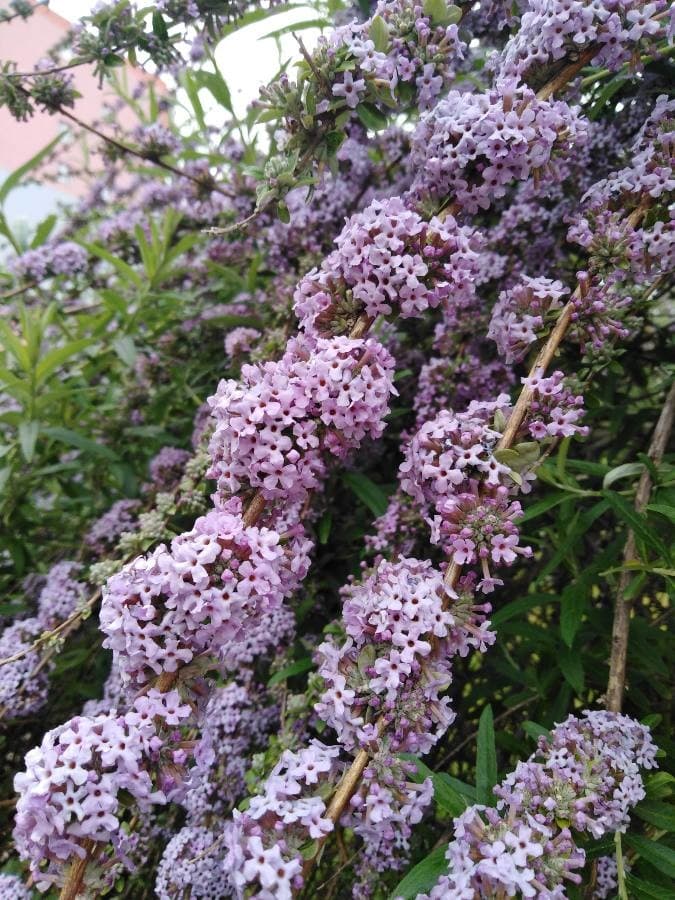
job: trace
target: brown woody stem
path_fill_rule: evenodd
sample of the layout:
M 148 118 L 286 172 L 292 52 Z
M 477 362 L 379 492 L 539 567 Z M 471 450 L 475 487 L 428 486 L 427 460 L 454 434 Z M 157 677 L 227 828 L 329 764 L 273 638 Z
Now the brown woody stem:
M 614 613 L 606 704 L 607 709 L 613 712 L 621 712 L 625 688 L 627 653 L 629 637 L 632 600 L 626 593 L 633 573 L 626 567 L 637 559 L 636 544 L 634 532 L 630 529 L 623 553 L 624 568 L 620 576 Z M 662 459 L 672 430 L 675 413 L 675 381 L 671 386 L 655 428 L 648 451 L 648 457 L 654 465 L 658 466 Z M 649 501 L 652 486 L 650 470 L 645 467 L 638 484 L 634 505 L 637 512 L 642 514 Z

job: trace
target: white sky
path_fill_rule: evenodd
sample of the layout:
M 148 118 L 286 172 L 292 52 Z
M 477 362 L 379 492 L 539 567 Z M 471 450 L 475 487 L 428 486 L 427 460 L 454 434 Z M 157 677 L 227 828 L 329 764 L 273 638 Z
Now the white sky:
M 242 116 L 249 103 L 258 96 L 259 87 L 272 79 L 279 69 L 281 60 L 300 57 L 296 41 L 291 34 L 285 34 L 280 39 L 281 52 L 279 54 L 275 39 L 262 39 L 267 34 L 295 22 L 310 21 L 318 17 L 316 11 L 308 7 L 300 8 L 272 16 L 241 29 L 224 39 L 218 47 L 215 54 L 219 68 L 231 91 L 234 111 L 237 116 Z M 50 0 L 49 8 L 65 18 L 74 21 L 87 14 L 94 5 L 95 0 Z M 307 48 L 312 49 L 319 34 L 319 29 L 303 29 L 299 35 Z

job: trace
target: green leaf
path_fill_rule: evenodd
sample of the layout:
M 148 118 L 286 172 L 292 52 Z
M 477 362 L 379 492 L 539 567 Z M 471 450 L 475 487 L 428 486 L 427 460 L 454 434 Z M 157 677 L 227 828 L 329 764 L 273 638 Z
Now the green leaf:
M 83 338 L 70 342 L 64 346 L 53 349 L 44 355 L 40 360 L 36 368 L 36 384 L 40 385 L 58 368 L 67 360 L 93 344 L 94 340 L 91 338 Z
M 478 803 L 493 807 L 496 801 L 491 789 L 497 784 L 497 764 L 493 714 L 491 706 L 487 705 L 482 711 L 479 721 L 477 741 L 476 772 L 476 790 Z
M 498 626 L 517 616 L 520 616 L 531 609 L 556 601 L 556 595 L 548 594 L 536 593 L 527 595 L 509 603 L 498 609 L 490 618 L 494 627 Z
M 133 338 L 128 335 L 119 335 L 112 343 L 113 348 L 118 357 L 130 368 L 134 366 L 137 356 L 137 350 Z
M 440 846 L 435 849 L 419 863 L 411 869 L 399 883 L 391 894 L 389 900 L 395 900 L 395 898 L 402 898 L 402 900 L 413 900 L 419 893 L 427 893 L 434 885 L 438 881 L 439 877 L 448 872 L 448 863 L 445 858 L 446 846 Z
M 379 131 L 387 127 L 389 121 L 387 117 L 383 114 L 374 106 L 368 103 L 360 103 L 356 109 L 357 114 L 363 125 L 368 129 L 374 131 Z
M 152 20 L 153 32 L 160 40 L 164 42 L 168 41 L 169 37 L 168 29 L 161 13 L 157 10 L 154 10 L 152 16 Z
M 573 501 L 569 494 L 564 493 L 562 494 L 554 494 L 539 501 L 527 507 L 523 515 L 519 520 L 519 524 L 532 519 L 536 518 L 544 513 L 566 501 Z
M 30 245 L 31 249 L 34 249 L 42 245 L 47 239 L 57 221 L 57 214 L 50 214 L 38 225 Z
M 567 681 L 577 694 L 582 693 L 584 686 L 584 672 L 581 657 L 577 651 L 573 651 L 567 647 L 560 647 L 557 659 L 560 670 Z
M 657 885 L 639 878 L 627 872 L 625 878 L 627 887 L 630 889 L 629 896 L 638 900 L 675 900 L 675 891 L 663 885 Z
M 363 504 L 376 516 L 382 516 L 388 507 L 388 498 L 386 493 L 368 477 L 361 473 L 349 472 L 343 474 L 342 479 Z
M 661 830 L 668 832 L 675 832 L 675 807 L 671 804 L 665 803 L 658 800 L 649 800 L 647 799 L 640 802 L 634 809 L 635 814 L 650 824 Z
M 657 772 L 648 777 L 645 782 L 645 790 L 648 799 L 664 799 L 672 795 L 675 784 L 675 777 L 667 772 Z
M 35 447 L 40 428 L 40 423 L 36 421 L 20 422 L 18 430 L 18 437 L 24 459 L 29 463 L 34 459 Z
M 283 669 L 271 676 L 267 683 L 268 688 L 280 683 L 295 675 L 301 674 L 312 669 L 313 665 L 313 661 L 309 656 L 292 663 Z
M 64 427 L 49 427 L 43 429 L 43 433 L 53 439 L 74 447 L 92 456 L 99 457 L 112 461 L 117 461 L 117 456 L 109 447 L 99 444 L 83 435 Z
M 369 30 L 369 38 L 373 41 L 376 50 L 383 53 L 387 51 L 390 41 L 389 29 L 383 18 L 378 14 L 372 18 Z
M 627 463 L 616 467 L 612 469 L 604 476 L 602 486 L 604 490 L 608 489 L 613 483 L 619 479 L 642 473 L 644 470 L 644 463 Z
M 584 615 L 588 607 L 588 597 L 580 585 L 572 585 L 572 589 L 563 591 L 561 599 L 560 631 L 564 642 L 571 647 Z
M 462 14 L 460 7 L 450 5 L 444 0 L 424 0 L 423 7 L 423 13 L 431 19 L 433 25 L 443 25 L 456 24 L 461 20 Z
M 323 514 L 317 528 L 317 536 L 320 544 L 324 545 L 327 544 L 332 525 L 332 510 L 326 510 Z
M 96 244 L 83 244 L 89 252 L 106 261 L 115 268 L 122 280 L 130 283 L 139 289 L 143 289 L 143 280 L 139 274 L 128 264 L 102 247 Z
M 659 504 L 651 504 L 646 507 L 647 511 L 654 512 L 669 519 L 671 522 L 675 523 L 675 507 Z
M 616 515 L 626 523 L 634 533 L 636 537 L 653 550 L 663 559 L 670 560 L 670 555 L 668 549 L 659 536 L 648 523 L 646 517 L 635 510 L 634 506 L 618 493 L 611 491 L 602 491 L 605 497 Z
M 598 518 L 606 512 L 610 505 L 609 500 L 605 499 L 598 502 L 579 516 L 577 523 L 572 527 L 562 543 L 549 561 L 542 570 L 539 576 L 539 581 L 545 578 L 554 571 L 575 545 L 590 528 Z
M 198 83 L 209 91 L 220 105 L 232 113 L 232 106 L 230 90 L 225 80 L 219 72 L 214 73 L 203 71 L 199 71 L 196 76 Z
M 531 720 L 527 720 L 522 723 L 522 728 L 529 737 L 536 741 L 542 736 L 550 737 L 550 731 L 543 726 Z
M 28 161 L 16 169 L 5 179 L 0 187 L 0 205 L 2 205 L 11 191 L 19 185 L 23 178 L 39 165 L 45 157 L 47 157 L 55 147 L 65 136 L 65 131 L 51 141 Z
M 638 855 L 655 868 L 666 875 L 670 878 L 675 878 L 675 850 L 663 844 L 638 835 L 633 835 L 629 833 L 623 836 L 625 841 Z
M 412 778 L 419 784 L 428 778 L 432 780 L 434 791 L 434 799 L 439 809 L 453 817 L 459 816 L 471 803 L 455 786 L 452 779 L 445 773 L 438 773 L 434 772 L 414 754 L 402 753 L 401 757 L 413 763 L 417 769 L 417 774 Z

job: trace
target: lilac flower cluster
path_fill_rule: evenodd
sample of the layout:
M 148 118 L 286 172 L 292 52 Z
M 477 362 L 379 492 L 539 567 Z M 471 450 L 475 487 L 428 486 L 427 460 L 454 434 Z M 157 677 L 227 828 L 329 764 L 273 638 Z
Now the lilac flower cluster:
M 529 0 L 517 31 L 510 39 L 493 64 L 500 76 L 516 76 L 536 85 L 548 79 L 553 71 L 567 61 L 576 60 L 581 52 L 589 51 L 588 61 L 595 65 L 615 70 L 626 63 L 637 64 L 641 53 L 653 52 L 657 43 L 665 38 L 667 24 L 663 15 L 668 6 L 666 0 L 656 0 L 646 3 L 642 0 L 615 0 L 611 3 L 594 2 L 590 0 Z
M 219 822 L 229 811 L 243 793 L 245 776 L 252 754 L 263 746 L 269 734 L 278 722 L 279 710 L 261 690 L 252 685 L 233 682 L 212 691 L 203 713 L 203 741 L 214 750 L 209 764 L 199 769 L 183 802 L 191 825 L 204 825 L 217 828 Z
M 78 580 L 74 577 L 81 572 L 81 565 L 72 561 L 63 561 L 53 565 L 47 574 L 45 583 L 38 598 L 38 618 L 46 630 L 68 618 L 85 598 L 86 585 Z
M 7 663 L 0 668 L 0 714 L 12 718 L 29 715 L 43 707 L 47 700 L 50 666 L 40 666 L 41 660 L 39 652 L 29 649 L 44 630 L 44 625 L 37 617 L 31 617 L 14 623 L 5 628 L 0 637 L 0 658 L 8 658 L 19 652 L 23 652 L 23 656 L 11 663 Z
M 509 466 L 499 461 L 493 452 L 502 433 L 489 422 L 497 413 L 503 418 L 510 411 L 508 395 L 500 395 L 495 402 L 473 401 L 464 413 L 455 414 L 449 410 L 442 410 L 436 418 L 425 423 L 414 436 L 407 447 L 400 469 L 401 485 L 423 509 L 429 510 L 433 542 L 440 543 L 453 561 L 460 565 L 480 563 L 484 575 L 477 588 L 488 593 L 500 582 L 490 575 L 489 563 L 511 565 L 519 555 L 531 555 L 529 548 L 519 546 L 515 522 L 521 513 L 520 504 L 509 499 L 517 477 Z
M 267 182 L 259 188 L 259 206 L 288 192 L 293 186 L 294 175 L 304 176 L 314 168 L 313 163 L 332 157 L 344 136 L 344 127 L 350 120 L 352 111 L 364 106 L 374 111 L 379 120 L 394 109 L 414 104 L 427 109 L 455 75 L 455 66 L 463 57 L 466 46 L 459 37 L 456 22 L 457 8 L 449 4 L 446 10 L 437 8 L 432 15 L 413 0 L 380 0 L 372 17 L 362 24 L 355 20 L 334 30 L 328 38 L 321 37 L 311 57 L 300 64 L 301 76 L 293 83 L 285 73 L 261 91 L 260 107 L 267 113 L 271 111 L 284 121 L 284 129 L 276 134 L 279 145 L 286 155 L 273 158 L 266 168 Z M 362 119 L 368 123 L 367 112 Z
M 529 761 L 522 763 L 494 790 L 499 799 L 497 809 L 473 806 L 455 820 L 455 836 L 446 854 L 451 874 L 442 876 L 428 895 L 420 895 L 420 900 L 439 900 L 451 896 L 471 898 L 498 895 L 543 898 L 564 896 L 564 882 L 581 880 L 577 870 L 584 866 L 585 854 L 576 845 L 570 829 L 589 833 L 596 838 L 626 828 L 630 809 L 645 796 L 640 769 L 656 767 L 656 748 L 646 727 L 625 716 L 604 711 L 585 711 L 582 717 L 571 716 L 547 737 L 541 737 L 538 751 Z
M 147 125 L 139 125 L 133 132 L 134 139 L 144 154 L 150 159 L 155 159 L 163 156 L 177 153 L 181 148 L 182 144 L 178 137 L 158 121 Z
M 4 900 L 31 900 L 32 896 L 31 890 L 23 884 L 22 880 L 18 876 L 10 874 L 0 873 L 0 897 Z
M 49 277 L 58 276 L 72 276 L 77 273 L 85 271 L 89 264 L 89 256 L 85 248 L 72 241 L 62 241 L 52 240 L 35 249 L 28 250 L 8 263 L 15 275 L 33 281 L 39 282 Z
M 222 836 L 204 827 L 189 825 L 179 830 L 171 839 L 165 849 L 157 870 L 155 885 L 155 896 L 162 900 L 174 900 L 174 898 L 188 896 L 197 900 L 220 900 L 233 894 L 226 871 L 223 866 L 224 849 Z
M 184 473 L 185 465 L 192 456 L 188 451 L 168 446 L 161 449 L 155 457 L 150 461 L 149 470 L 152 486 L 156 490 L 165 492 L 175 490 Z
M 582 395 L 575 395 L 565 383 L 564 373 L 559 370 L 546 377 L 538 371 L 522 380 L 524 385 L 531 391 L 533 396 L 527 414 L 526 425 L 531 436 L 538 441 L 556 437 L 584 436 L 588 434 L 588 427 L 577 424 L 584 414 L 584 399 Z
M 122 499 L 114 503 L 109 510 L 92 524 L 85 538 L 87 544 L 92 550 L 102 553 L 112 548 L 120 536 L 125 532 L 133 530 L 136 520 L 136 512 L 140 506 L 140 501 L 131 499 Z
M 672 210 L 672 197 L 675 186 L 673 147 L 675 127 L 675 102 L 662 95 L 657 100 L 653 109 L 636 138 L 632 151 L 630 164 L 597 183 L 582 197 L 582 209 L 573 219 L 568 235 L 569 239 L 581 245 L 590 253 L 593 269 L 606 277 L 621 278 L 622 272 L 615 269 L 627 264 L 633 275 L 671 271 L 675 263 L 675 227 Z M 626 214 L 641 205 L 652 205 L 649 227 L 627 229 L 625 221 Z
M 329 36 L 326 53 L 329 59 L 334 54 L 339 58 L 344 48 L 353 66 L 344 71 L 342 83 L 336 82 L 332 88 L 332 96 L 341 98 L 348 107 L 355 108 L 366 95 L 377 95 L 381 85 L 386 86 L 394 100 L 398 84 L 415 85 L 416 107 L 427 110 L 454 75 L 453 62 L 460 62 L 467 46 L 459 39 L 457 25 L 437 22 L 423 10 L 422 6 L 408 0 L 380 0 L 371 19 L 363 24 L 355 21 L 335 29 Z
M 476 343 L 465 350 L 453 347 L 450 356 L 434 356 L 424 363 L 420 371 L 416 393 L 413 403 L 418 427 L 434 417 L 444 409 L 451 408 L 456 411 L 462 411 L 474 400 L 486 399 L 499 394 L 513 382 L 513 374 L 500 359 L 483 360 L 479 354 L 481 349 Z
M 14 785 L 19 795 L 14 836 L 20 856 L 30 861 L 31 871 L 39 888 L 44 889 L 58 880 L 63 863 L 73 857 L 84 857 L 86 841 L 116 844 L 123 805 L 120 792 L 129 792 L 142 809 L 180 796 L 183 775 L 190 753 L 160 734 L 161 729 L 180 727 L 192 714 L 190 706 L 182 704 L 177 692 L 160 693 L 151 689 L 147 694 L 138 698 L 129 712 L 122 716 L 112 713 L 89 718 L 79 716 L 45 734 L 40 746 L 26 755 L 26 771 L 16 775 Z
M 169 548 L 162 545 L 145 557 L 139 557 L 110 579 L 104 591 L 101 612 L 101 627 L 106 635 L 105 646 L 112 650 L 125 679 L 142 685 L 162 672 L 172 673 L 202 654 L 209 665 L 217 663 L 219 649 L 239 634 L 243 624 L 265 610 L 278 606 L 304 575 L 308 566 L 309 542 L 299 535 L 282 544 L 276 531 L 263 527 L 243 525 L 240 500 L 235 499 L 197 519 L 193 529 L 173 539 Z
M 331 334 L 348 332 L 362 313 L 371 318 L 381 314 L 388 315 L 395 309 L 401 318 L 418 317 L 428 309 L 446 305 L 461 307 L 474 297 L 470 280 L 475 269 L 480 243 L 475 231 L 469 227 L 461 226 L 450 216 L 443 222 L 436 218 L 427 223 L 416 213 L 406 208 L 401 199 L 395 197 L 385 201 L 374 201 L 364 211 L 351 217 L 336 240 L 336 250 L 326 258 L 319 270 L 313 270 L 299 283 L 295 296 L 295 310 L 303 329 L 311 333 Z
M 217 425 L 210 443 L 212 462 L 209 477 L 217 478 L 219 491 L 226 496 L 248 488 L 259 490 L 267 500 L 284 498 L 291 503 L 305 498 L 308 492 L 318 486 L 325 472 L 324 452 L 341 457 L 368 436 L 379 437 L 382 433 L 390 395 L 394 392 L 392 379 L 394 362 L 387 350 L 378 341 L 338 337 L 316 341 L 316 347 L 307 351 L 300 341 L 290 348 L 280 361 L 242 367 L 241 382 L 222 381 L 211 402 Z
M 439 696 L 451 682 L 450 669 L 442 654 L 432 657 L 432 643 L 443 642 L 454 624 L 453 616 L 444 609 L 445 589 L 442 576 L 429 562 L 402 558 L 397 563 L 381 562 L 375 571 L 361 583 L 347 588 L 344 617 L 347 640 L 339 647 L 330 638 L 318 647 L 319 673 L 327 684 L 316 711 L 335 730 L 342 745 L 349 750 L 378 741 L 378 733 L 373 719 L 382 717 L 388 728 L 389 742 L 392 752 L 410 751 L 426 753 L 452 722 L 454 715 L 448 708 L 448 700 Z
M 497 302 L 493 308 L 487 336 L 495 341 L 500 355 L 508 364 L 523 361 L 530 345 L 541 337 L 544 324 L 544 318 L 548 310 L 559 307 L 562 299 L 569 291 L 561 282 L 542 277 L 531 277 L 521 273 L 517 283 L 500 293 Z
M 228 332 L 224 340 L 224 349 L 227 356 L 233 358 L 251 351 L 262 336 L 261 332 L 255 328 L 239 327 Z
M 54 565 L 47 574 L 37 599 L 37 615 L 17 621 L 7 627 L 0 636 L 0 658 L 8 658 L 22 651 L 23 656 L 11 663 L 6 664 L 0 668 L 0 714 L 12 718 L 25 716 L 35 712 L 46 704 L 49 685 L 49 676 L 54 667 L 54 660 L 44 662 L 39 651 L 30 649 L 36 640 L 45 632 L 49 631 L 69 617 L 84 599 L 86 586 L 74 577 L 82 567 L 71 561 L 63 561 Z
M 526 180 L 545 171 L 548 179 L 556 178 L 555 159 L 565 157 L 576 144 L 586 139 L 586 123 L 576 108 L 570 108 L 564 101 L 538 100 L 531 88 L 507 78 L 485 93 L 450 91 L 418 125 L 412 141 L 412 166 L 417 173 L 411 189 L 420 199 L 447 197 L 469 213 L 488 208 L 496 198 L 503 197 L 512 182 Z
M 333 822 L 325 816 L 326 804 L 322 796 L 322 787 L 334 781 L 338 773 L 340 748 L 313 740 L 307 747 L 297 753 L 285 751 L 265 783 L 262 793 L 252 798 L 246 812 L 234 811 L 225 836 L 226 845 L 225 870 L 230 874 L 238 896 L 251 891 L 262 900 L 292 900 L 294 890 L 302 886 L 302 852 L 311 842 L 324 836 L 333 829 Z

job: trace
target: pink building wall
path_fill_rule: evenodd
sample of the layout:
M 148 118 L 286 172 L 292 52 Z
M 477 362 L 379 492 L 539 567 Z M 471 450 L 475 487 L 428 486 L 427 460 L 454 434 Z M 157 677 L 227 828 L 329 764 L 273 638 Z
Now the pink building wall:
M 0 24 L 0 62 L 15 61 L 21 71 L 31 71 L 49 49 L 61 41 L 72 25 L 68 21 L 45 7 L 39 7 L 27 21 L 19 18 Z M 69 123 L 61 116 L 38 112 L 28 122 L 16 122 L 5 108 L 0 108 L 0 179 L 36 154 Z M 102 89 L 93 73 L 93 66 L 85 65 L 72 69 L 76 89 L 82 96 L 76 100 L 74 112 L 82 120 L 90 123 L 100 118 L 103 103 L 115 97 L 114 91 L 104 83 Z M 167 91 L 162 82 L 138 68 L 127 65 L 116 72 L 130 92 L 139 83 L 153 82 L 159 92 Z M 79 142 L 73 142 L 71 146 L 61 151 L 60 161 L 78 170 L 82 162 L 84 149 Z M 78 178 L 69 177 L 51 185 L 57 191 L 76 197 L 84 193 L 84 182 Z M 133 112 L 126 107 L 121 111 L 119 124 L 123 127 L 133 126 L 135 119 Z M 99 168 L 104 165 L 103 160 L 95 154 L 90 160 L 90 167 Z M 86 140 L 90 149 L 96 150 L 98 139 L 88 136 Z

